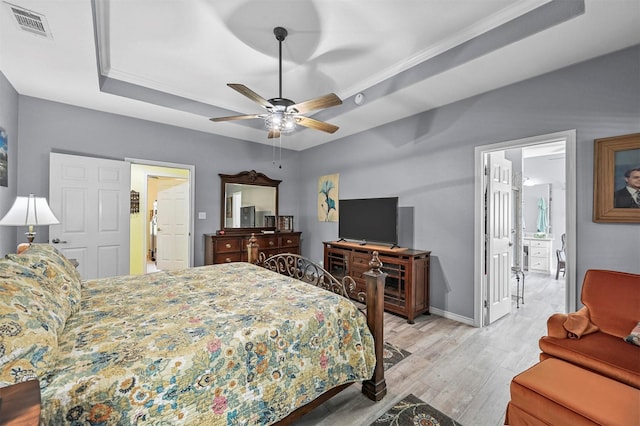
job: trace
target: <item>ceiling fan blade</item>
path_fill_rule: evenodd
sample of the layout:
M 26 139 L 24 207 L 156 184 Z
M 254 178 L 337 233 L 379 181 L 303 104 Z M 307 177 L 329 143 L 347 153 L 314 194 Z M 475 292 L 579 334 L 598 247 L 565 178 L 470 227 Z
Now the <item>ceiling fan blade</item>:
M 329 93 L 329 94 L 295 104 L 289 107 L 288 110 L 295 109 L 300 113 L 305 113 L 311 111 L 330 107 L 335 106 L 342 104 L 342 100 L 338 96 L 333 93 Z
M 244 85 L 240 84 L 229 83 L 228 86 L 233 89 L 257 103 L 266 108 L 271 108 L 274 106 L 264 98 L 253 91 Z
M 307 117 L 301 116 L 296 116 L 296 123 L 309 128 L 311 128 L 329 133 L 333 133 L 339 129 L 339 127 L 326 122 L 324 122 Z
M 281 137 L 280 136 L 280 132 L 279 131 L 271 130 L 268 133 L 268 139 L 277 138 Z
M 210 118 L 211 121 L 215 122 L 219 122 L 237 120 L 260 118 L 263 116 L 259 114 L 254 114 L 252 115 L 240 115 L 232 116 L 220 117 Z

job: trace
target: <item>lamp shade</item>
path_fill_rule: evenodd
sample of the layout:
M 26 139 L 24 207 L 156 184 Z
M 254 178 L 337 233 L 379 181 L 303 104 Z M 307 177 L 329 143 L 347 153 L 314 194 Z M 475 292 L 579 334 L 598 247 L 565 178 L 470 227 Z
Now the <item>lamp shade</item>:
M 32 193 L 28 196 L 18 196 L 10 209 L 0 221 L 0 225 L 17 226 L 26 226 L 49 225 L 60 223 L 51 210 L 45 197 L 35 197 Z

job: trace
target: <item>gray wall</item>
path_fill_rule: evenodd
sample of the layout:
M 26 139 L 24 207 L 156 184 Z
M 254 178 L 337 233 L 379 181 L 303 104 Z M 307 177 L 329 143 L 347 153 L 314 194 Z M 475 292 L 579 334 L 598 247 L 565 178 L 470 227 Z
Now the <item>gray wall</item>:
M 592 222 L 593 139 L 640 132 L 640 47 L 632 48 L 411 117 L 299 153 L 283 151 L 283 170 L 273 166 L 270 147 L 27 97 L 19 96 L 18 193 L 48 194 L 48 157 L 50 151 L 97 155 L 112 158 L 132 157 L 196 165 L 196 211 L 207 211 L 207 221 L 196 220 L 196 263 L 201 265 L 203 256 L 202 234 L 219 229 L 219 173 L 234 173 L 252 168 L 282 181 L 280 213 L 294 215 L 296 229 L 303 231 L 302 253 L 316 260 L 322 260 L 322 241 L 337 239 L 337 223 L 319 223 L 316 214 L 318 176 L 340 173 L 340 198 L 399 196 L 401 206 L 414 208 L 413 248 L 432 250 L 431 306 L 461 317 L 473 318 L 474 146 L 577 128 L 577 279 L 580 284 L 587 268 L 605 268 L 639 273 L 640 227 L 636 224 L 597 224 Z M 46 239 L 45 232 L 36 237 Z
M 323 241 L 337 239 L 339 227 L 334 223 L 319 223 L 316 217 L 316 187 L 318 176 L 340 172 L 339 198 L 399 196 L 400 206 L 414 206 L 414 248 L 431 250 L 433 257 L 430 294 L 432 307 L 472 319 L 474 315 L 473 289 L 474 285 L 474 146 L 483 145 L 572 129 L 577 129 L 577 280 L 580 284 L 588 268 L 603 268 L 640 273 L 640 224 L 597 224 L 592 222 L 593 184 L 593 141 L 598 138 L 640 132 L 640 47 L 628 49 L 452 104 L 302 152 L 301 161 L 306 167 L 299 177 L 300 218 L 301 228 L 306 238 L 301 251 L 317 260 L 322 259 Z
M 220 181 L 218 173 L 230 174 L 253 169 L 265 173 L 271 178 L 283 180 L 280 191 L 280 214 L 297 215 L 297 204 L 293 195 L 295 184 L 292 156 L 297 156 L 296 152 L 284 150 L 282 154 L 282 170 L 272 163 L 273 158 L 271 146 L 263 145 L 160 124 L 29 97 L 21 96 L 19 108 L 20 124 L 20 134 L 18 170 L 19 174 L 18 193 L 23 194 L 31 192 L 47 196 L 49 192 L 49 152 L 54 152 L 122 159 L 126 157 L 183 164 L 195 165 L 195 239 L 194 258 L 196 266 L 204 263 L 203 233 L 212 233 L 220 228 Z M 48 241 L 48 229 L 43 229 L 36 237 L 36 241 Z M 197 220 L 197 212 L 207 212 L 207 220 Z
M 18 94 L 7 80 L 2 72 L 0 72 L 0 127 L 4 128 L 8 135 L 8 153 L 9 157 L 8 164 L 9 170 L 8 183 L 8 187 L 4 187 L 0 186 L 0 219 L 9 210 L 17 194 L 17 184 L 18 130 Z M 0 255 L 4 256 L 5 253 L 15 253 L 17 242 L 17 229 L 14 227 L 4 226 L 0 226 Z M 26 241 L 25 238 L 20 241 Z

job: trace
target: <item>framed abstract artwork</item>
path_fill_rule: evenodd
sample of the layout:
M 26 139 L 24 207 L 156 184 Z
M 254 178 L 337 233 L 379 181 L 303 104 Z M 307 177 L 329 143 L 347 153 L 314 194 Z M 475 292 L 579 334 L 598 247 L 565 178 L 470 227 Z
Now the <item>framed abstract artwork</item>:
M 640 133 L 595 140 L 594 153 L 594 197 L 593 222 L 640 223 Z
M 7 133 L 4 128 L 0 127 L 0 186 L 8 187 L 8 137 Z
M 338 194 L 339 176 L 336 172 L 336 174 L 321 176 L 318 180 L 318 188 L 317 192 L 318 196 L 318 220 L 321 222 L 337 222 L 339 215 Z

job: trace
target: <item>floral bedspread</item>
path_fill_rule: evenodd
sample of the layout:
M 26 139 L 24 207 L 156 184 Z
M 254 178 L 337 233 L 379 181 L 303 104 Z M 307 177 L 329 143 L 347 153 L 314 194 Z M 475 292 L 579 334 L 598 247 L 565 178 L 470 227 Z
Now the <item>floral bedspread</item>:
M 49 376 L 40 379 L 43 397 L 41 424 L 102 425 L 152 424 L 157 425 L 193 424 L 198 425 L 263 425 L 277 421 L 334 386 L 370 378 L 375 364 L 372 337 L 366 326 L 366 318 L 347 300 L 329 292 L 247 263 L 234 263 L 137 276 L 117 277 L 83 282 L 81 310 L 71 316 L 58 340 L 59 356 Z

